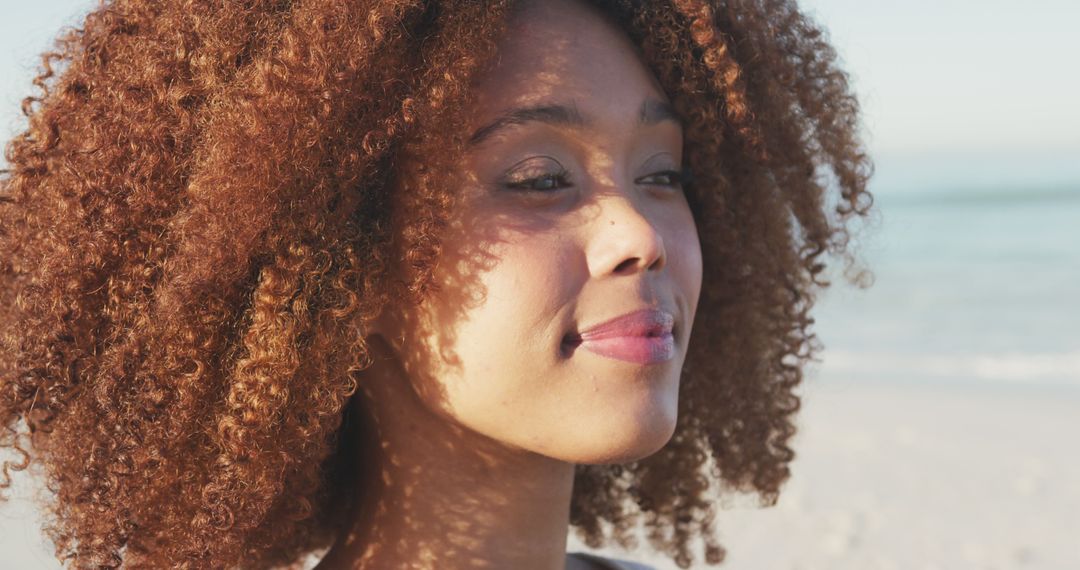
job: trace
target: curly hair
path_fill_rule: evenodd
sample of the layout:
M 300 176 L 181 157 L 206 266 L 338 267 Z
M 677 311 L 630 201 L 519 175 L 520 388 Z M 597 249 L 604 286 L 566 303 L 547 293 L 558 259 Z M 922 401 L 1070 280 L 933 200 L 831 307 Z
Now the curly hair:
M 1 463 L 0 490 L 10 487 L 12 472 L 34 467 L 50 492 L 46 530 L 60 561 L 78 568 L 286 566 L 334 541 L 354 478 L 342 456 L 352 452 L 340 429 L 360 371 L 372 363 L 363 330 L 387 302 L 420 303 L 433 285 L 432 273 L 454 196 L 434 184 L 420 184 L 406 196 L 392 196 L 395 166 L 404 154 L 429 149 L 431 172 L 463 149 L 459 112 L 470 96 L 469 81 L 491 61 L 513 0 L 248 0 L 244 2 L 103 0 L 78 28 L 64 29 L 33 83 L 41 92 L 22 101 L 29 126 L 6 145 L 0 188 L 0 443 L 18 458 Z M 825 252 L 854 265 L 851 222 L 872 212 L 867 183 L 873 168 L 859 138 L 859 105 L 823 31 L 790 0 L 591 0 L 634 41 L 685 123 L 686 159 L 696 178 L 686 189 L 701 241 L 704 269 L 702 293 L 682 375 L 676 432 L 661 451 L 632 464 L 576 466 L 570 521 L 587 546 L 636 545 L 629 532 L 644 523 L 650 544 L 685 569 L 695 560 L 687 543 L 702 536 L 706 563 L 720 565 L 725 555 L 713 528 L 715 490 L 758 493 L 763 505 L 775 504 L 795 454 L 790 447 L 804 366 L 821 349 L 809 310 L 824 287 Z M 395 278 L 396 262 L 411 268 L 408 279 Z

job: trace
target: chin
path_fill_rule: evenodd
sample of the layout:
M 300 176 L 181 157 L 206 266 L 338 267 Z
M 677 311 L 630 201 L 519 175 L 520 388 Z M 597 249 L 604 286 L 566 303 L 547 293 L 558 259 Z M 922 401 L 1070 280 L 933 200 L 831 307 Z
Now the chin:
M 646 429 L 640 425 L 622 430 L 615 436 L 597 437 L 586 442 L 581 442 L 560 459 L 569 463 L 598 465 L 605 464 L 621 464 L 644 459 L 656 453 L 668 443 L 674 434 L 675 422 L 666 422 L 662 425 L 648 426 L 652 429 Z

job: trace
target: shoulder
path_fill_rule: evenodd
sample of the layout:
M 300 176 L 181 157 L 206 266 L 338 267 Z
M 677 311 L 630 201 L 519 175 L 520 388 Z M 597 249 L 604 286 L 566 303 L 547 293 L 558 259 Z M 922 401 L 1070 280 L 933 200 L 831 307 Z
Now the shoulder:
M 593 568 L 605 570 L 655 570 L 654 567 L 644 564 L 627 560 L 604 557 L 599 555 L 581 552 L 573 552 L 568 556 L 584 561 Z

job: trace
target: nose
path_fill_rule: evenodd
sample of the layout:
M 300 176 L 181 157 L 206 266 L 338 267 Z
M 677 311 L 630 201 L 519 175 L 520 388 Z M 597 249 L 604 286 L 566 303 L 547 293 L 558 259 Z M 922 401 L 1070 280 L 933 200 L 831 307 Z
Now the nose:
M 647 210 L 640 209 L 626 193 L 612 190 L 597 199 L 598 214 L 592 225 L 594 229 L 588 250 L 588 261 L 590 273 L 595 276 L 636 273 L 640 271 L 659 270 L 665 266 L 667 258 L 662 234 L 648 214 Z

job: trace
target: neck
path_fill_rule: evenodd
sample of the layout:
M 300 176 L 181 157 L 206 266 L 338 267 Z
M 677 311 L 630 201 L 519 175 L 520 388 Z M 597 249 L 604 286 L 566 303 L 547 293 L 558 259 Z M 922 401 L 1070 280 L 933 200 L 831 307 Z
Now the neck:
M 319 570 L 394 568 L 512 568 L 526 570 L 563 570 L 567 567 L 566 542 L 575 465 L 509 447 L 434 413 L 415 395 L 399 362 L 377 336 L 372 339 L 375 363 L 365 371 L 352 405 L 357 407 L 355 417 L 367 417 L 362 473 L 368 473 L 350 523 L 318 566 Z

